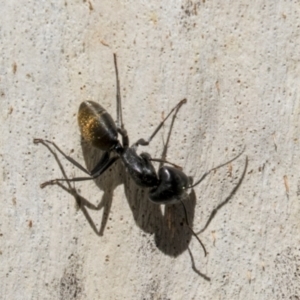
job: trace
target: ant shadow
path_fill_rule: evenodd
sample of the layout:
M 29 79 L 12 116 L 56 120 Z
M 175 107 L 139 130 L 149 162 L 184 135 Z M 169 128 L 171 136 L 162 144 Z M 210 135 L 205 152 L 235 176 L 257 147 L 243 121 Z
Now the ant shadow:
M 148 198 L 148 193 L 147 189 L 137 186 L 131 178 L 122 164 L 122 162 L 118 160 L 113 167 L 108 170 L 99 178 L 94 181 L 103 194 L 100 202 L 97 206 L 89 205 L 92 204 L 81 197 L 81 203 L 90 209 L 103 210 L 100 228 L 95 233 L 99 235 L 103 235 L 107 224 L 110 210 L 112 205 L 113 197 L 113 191 L 120 185 L 124 185 L 124 193 L 133 216 L 136 225 L 146 233 L 154 235 L 155 244 L 162 252 L 170 256 L 175 257 L 179 255 L 186 250 L 189 243 L 192 237 L 191 233 L 185 222 L 185 217 L 183 209 L 180 205 L 167 205 L 163 211 L 161 206 L 151 202 Z M 87 146 L 82 143 L 83 152 L 87 169 L 92 169 L 95 163 L 101 156 L 98 151 Z M 196 200 L 195 194 L 193 191 L 185 202 L 189 218 L 190 225 L 193 223 Z M 93 156 L 98 158 L 94 160 L 90 158 Z M 95 228 L 94 224 L 92 227 Z
M 164 206 L 164 212 L 162 211 L 161 206 L 149 201 L 147 189 L 137 186 L 128 174 L 121 161 L 117 160 L 109 169 L 98 178 L 94 180 L 97 186 L 103 193 L 100 202 L 96 205 L 92 203 L 79 194 L 69 181 L 65 181 L 68 187 L 59 182 L 55 183 L 60 187 L 72 195 L 94 232 L 99 236 L 103 236 L 108 221 L 113 199 L 113 191 L 120 185 L 124 185 L 124 193 L 136 224 L 146 233 L 154 235 L 154 240 L 157 248 L 168 256 L 176 257 L 188 249 L 192 264 L 192 269 L 205 280 L 210 281 L 209 277 L 201 272 L 196 268 L 193 256 L 189 246 L 192 237 L 192 233 L 186 224 L 185 214 L 182 206 L 177 204 Z M 241 184 L 245 176 L 249 159 L 246 158 L 245 166 L 242 174 L 238 182 L 228 195 L 211 213 L 205 225 L 197 234 L 201 233 L 205 231 L 220 209 L 227 204 L 237 191 Z M 103 153 L 82 140 L 81 144 L 83 155 L 87 169 L 91 170 L 100 159 Z M 192 189 L 185 202 L 189 224 L 192 228 L 195 213 L 196 197 L 195 191 Z M 98 229 L 96 223 L 89 214 L 89 210 L 103 210 L 100 226 Z M 166 159 L 168 146 L 176 114 L 174 114 L 170 128 L 167 140 L 164 146 L 162 154 L 162 160 Z M 42 142 L 54 156 L 60 168 L 64 178 L 68 179 L 61 163 L 55 151 L 52 150 L 47 143 Z

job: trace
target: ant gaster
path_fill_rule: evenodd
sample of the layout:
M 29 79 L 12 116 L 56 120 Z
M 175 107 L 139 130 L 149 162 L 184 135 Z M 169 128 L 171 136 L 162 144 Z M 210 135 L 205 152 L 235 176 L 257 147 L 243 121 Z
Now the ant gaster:
M 78 115 L 78 122 L 82 137 L 91 144 L 104 152 L 100 160 L 93 169 L 89 171 L 71 157 L 66 155 L 55 143 L 48 140 L 38 139 L 34 139 L 34 143 L 46 143 L 51 144 L 70 162 L 88 175 L 90 177 L 78 177 L 70 179 L 55 179 L 41 184 L 42 188 L 48 185 L 55 184 L 62 181 L 68 181 L 68 182 L 89 180 L 97 178 L 102 174 L 115 162 L 120 158 L 131 177 L 137 185 L 149 188 L 149 200 L 157 204 L 172 204 L 180 202 L 183 207 L 187 226 L 200 243 L 206 257 L 207 253 L 204 245 L 189 224 L 188 220 L 187 211 L 183 201 L 187 196 L 186 191 L 197 185 L 211 172 L 231 162 L 239 157 L 241 153 L 229 161 L 210 170 L 203 175 L 196 183 L 192 184 L 192 179 L 182 172 L 178 166 L 162 159 L 154 159 L 147 153 L 137 154 L 136 150 L 139 145 L 144 146 L 148 145 L 169 117 L 174 111 L 178 111 L 181 106 L 186 103 L 186 99 L 181 100 L 169 113 L 157 127 L 148 139 L 140 139 L 131 146 L 129 146 L 129 139 L 122 118 L 122 110 L 119 79 L 116 55 L 114 53 L 114 63 L 116 75 L 117 88 L 117 122 L 115 123 L 110 115 L 102 106 L 95 102 L 91 101 L 82 102 L 79 108 Z M 171 164 L 171 166 L 161 166 L 157 174 L 151 161 Z M 122 138 L 122 144 L 118 138 L 118 133 Z M 112 152 L 117 155 L 111 157 Z

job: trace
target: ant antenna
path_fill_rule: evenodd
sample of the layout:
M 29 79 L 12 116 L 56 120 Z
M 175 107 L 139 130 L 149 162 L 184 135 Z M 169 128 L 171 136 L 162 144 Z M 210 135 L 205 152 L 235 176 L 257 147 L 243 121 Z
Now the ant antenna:
M 201 183 L 206 177 L 208 175 L 212 172 L 232 162 L 242 155 L 245 150 L 245 146 L 242 151 L 236 156 L 232 159 L 211 169 L 203 174 L 201 178 L 193 184 L 188 187 L 191 188 L 192 188 Z
M 204 252 L 204 255 L 207 256 L 207 252 L 205 247 L 201 240 L 200 239 L 197 235 L 193 230 L 190 225 L 189 225 L 187 212 L 186 207 L 184 203 L 181 199 L 179 199 L 183 207 L 184 211 L 186 224 L 190 230 L 191 232 L 196 238 L 202 247 Z

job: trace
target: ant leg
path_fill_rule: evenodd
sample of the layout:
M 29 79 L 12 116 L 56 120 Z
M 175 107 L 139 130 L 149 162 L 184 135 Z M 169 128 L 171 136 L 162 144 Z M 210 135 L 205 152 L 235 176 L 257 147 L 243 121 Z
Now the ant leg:
M 170 128 L 168 135 L 166 144 L 165 144 L 161 159 L 153 158 L 149 158 L 150 161 L 155 161 L 160 163 L 159 168 L 160 169 L 163 165 L 165 163 L 169 164 L 178 169 L 182 170 L 183 169 L 179 166 L 166 160 L 166 154 L 173 126 L 176 116 L 182 104 L 186 103 L 186 99 L 183 99 L 174 107 L 168 115 L 159 125 L 151 136 L 147 143 L 144 139 L 140 139 L 137 143 L 133 145 L 133 147 L 137 147 L 140 143 L 140 145 L 145 145 L 150 144 L 149 143 L 155 135 L 160 129 L 166 120 L 171 114 L 173 112 L 176 108 L 176 110 L 172 118 L 172 120 Z
M 129 145 L 129 138 L 126 130 L 125 129 L 125 128 L 118 127 L 117 129 L 118 133 L 122 136 L 122 144 L 124 148 L 127 148 Z
M 190 186 L 188 187 L 191 188 L 192 188 L 201 183 L 206 177 L 208 175 L 212 172 L 232 162 L 242 155 L 245 150 L 245 146 L 242 151 L 236 156 L 232 159 L 220 165 L 215 167 L 204 173 L 200 179 Z
M 136 147 L 140 145 L 143 146 L 147 146 L 155 136 L 157 133 L 161 128 L 165 122 L 174 111 L 176 110 L 175 114 L 177 114 L 177 113 L 181 106 L 187 102 L 187 100 L 185 99 L 183 99 L 174 107 L 164 119 L 157 127 L 152 134 L 147 140 L 143 139 L 143 138 L 138 140 L 137 142 L 133 144 L 133 147 Z
M 117 57 L 115 53 L 113 54 L 114 58 L 114 62 L 116 77 L 116 89 L 117 107 L 117 127 L 121 129 L 119 130 L 125 130 L 124 127 L 122 115 L 122 105 L 121 100 L 120 83 L 118 70 L 117 61 Z
M 85 173 L 89 175 L 91 175 L 89 171 L 76 161 L 71 157 L 65 154 L 54 142 L 47 140 L 36 138 L 32 141 L 36 144 L 40 143 L 46 146 L 46 144 L 50 144 L 54 146 L 57 151 L 61 154 L 71 163 L 81 170 Z
M 62 173 L 63 177 L 67 179 L 67 176 L 63 167 L 59 159 L 58 158 L 57 154 L 49 145 L 42 140 L 40 140 L 37 142 L 37 139 L 35 139 L 34 142 L 38 143 L 42 143 L 51 153 L 54 157 Z M 74 189 L 68 181 L 67 184 L 71 192 L 75 191 L 75 187 Z M 43 188 L 42 184 L 41 183 L 41 188 Z M 66 186 L 65 188 L 67 189 Z
M 88 222 L 96 234 L 101 236 L 103 233 L 104 228 L 106 223 L 98 230 L 96 225 L 90 215 L 87 209 L 88 208 L 94 210 L 99 210 L 104 206 L 102 202 L 97 205 L 95 205 L 91 203 L 79 194 L 77 192 L 75 186 L 76 185 L 72 186 L 70 182 L 66 182 L 68 186 L 69 187 L 67 187 L 60 182 L 56 182 L 58 183 L 56 184 L 69 193 L 74 197 L 76 202 L 78 206 L 82 211 Z M 67 179 L 67 176 L 63 167 L 59 159 L 58 158 L 57 154 L 47 143 L 44 144 L 54 157 L 57 163 L 60 168 L 63 175 L 63 177 Z
M 172 117 L 172 119 L 168 134 L 166 142 L 165 141 L 161 157 L 162 160 L 166 160 L 168 148 L 169 143 L 170 139 L 174 124 L 175 120 L 176 117 L 179 110 L 181 106 L 179 106 L 175 112 Z M 162 161 L 159 165 L 159 170 L 163 165 L 164 164 Z
M 118 132 L 121 134 L 122 138 L 123 147 L 125 147 L 129 146 L 129 140 L 126 129 L 125 130 L 122 115 L 122 106 L 121 97 L 120 84 L 118 68 L 117 63 L 117 57 L 115 53 L 113 54 L 114 58 L 114 62 L 116 77 L 116 87 L 117 109 L 117 124 Z M 187 100 L 183 99 L 171 110 L 167 116 L 158 126 L 152 134 L 147 140 L 143 139 L 139 139 L 133 146 L 133 147 L 137 147 L 139 145 L 145 146 L 149 144 L 154 137 L 174 110 L 176 110 L 176 113 L 183 104 L 187 102 Z
M 118 68 L 117 63 L 117 57 L 115 53 L 113 54 L 114 58 L 114 62 L 116 78 L 116 89 L 117 109 L 117 128 L 118 132 L 122 137 L 122 144 L 124 148 L 128 147 L 129 145 L 129 140 L 127 132 L 124 126 L 122 115 L 122 106 L 121 97 L 120 84 Z
M 56 179 L 45 182 L 41 184 L 41 188 L 43 188 L 48 185 L 52 185 L 57 184 L 60 182 L 74 182 L 91 180 L 95 179 L 104 173 L 115 161 L 119 159 L 119 157 L 118 156 L 114 156 L 107 161 L 105 163 L 102 167 L 103 168 L 98 167 L 98 169 L 97 173 L 91 175 L 91 177 L 77 177 L 70 179 L 66 178 Z
M 202 247 L 204 252 L 205 257 L 207 254 L 207 253 L 206 249 L 204 245 L 200 239 L 197 235 L 193 230 L 189 224 L 188 219 L 187 211 L 184 203 L 181 199 L 179 199 L 183 207 L 184 211 L 186 224 L 190 230 L 191 232 L 196 238 Z
M 87 169 L 86 169 L 80 164 L 72 158 L 71 157 L 66 155 L 55 143 L 48 140 L 38 139 L 34 139 L 34 143 L 36 144 L 40 143 L 47 147 L 52 153 L 50 146 L 49 148 L 49 143 L 70 162 L 91 177 L 79 177 L 71 179 L 56 179 L 46 182 L 42 184 L 41 185 L 42 188 L 50 184 L 54 184 L 58 182 L 65 181 L 69 182 L 76 181 L 92 180 L 98 177 L 117 160 L 120 157 L 116 157 L 110 158 L 109 153 L 110 152 L 105 152 L 102 156 L 100 160 L 96 165 L 90 173 Z
M 51 145 L 64 156 L 67 160 L 85 173 L 91 176 L 92 176 L 102 169 L 103 167 L 109 159 L 109 153 L 107 152 L 105 152 L 102 156 L 100 160 L 92 170 L 93 171 L 89 171 L 80 164 L 75 160 L 71 157 L 66 155 L 54 142 L 48 140 L 38 139 L 34 139 L 34 143 L 36 144 L 41 143 L 45 145 L 46 147 L 46 143 Z

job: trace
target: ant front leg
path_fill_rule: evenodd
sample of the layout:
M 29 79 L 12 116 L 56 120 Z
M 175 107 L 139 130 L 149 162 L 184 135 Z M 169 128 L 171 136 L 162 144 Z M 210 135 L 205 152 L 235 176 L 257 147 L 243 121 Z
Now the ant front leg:
M 56 179 L 45 182 L 41 184 L 41 188 L 44 188 L 45 186 L 50 185 L 56 184 L 59 182 L 70 182 L 81 181 L 92 180 L 98 177 L 106 171 L 119 157 L 115 156 L 115 157 L 110 158 L 109 152 L 105 152 L 102 156 L 100 160 L 96 165 L 91 172 L 90 172 L 80 164 L 72 158 L 64 153 L 54 142 L 48 140 L 38 139 L 34 139 L 34 143 L 36 144 L 40 143 L 47 147 L 50 151 L 49 144 L 50 144 L 60 153 L 71 163 L 78 168 L 90 176 L 88 177 L 76 177 L 71 179 L 65 178 Z

